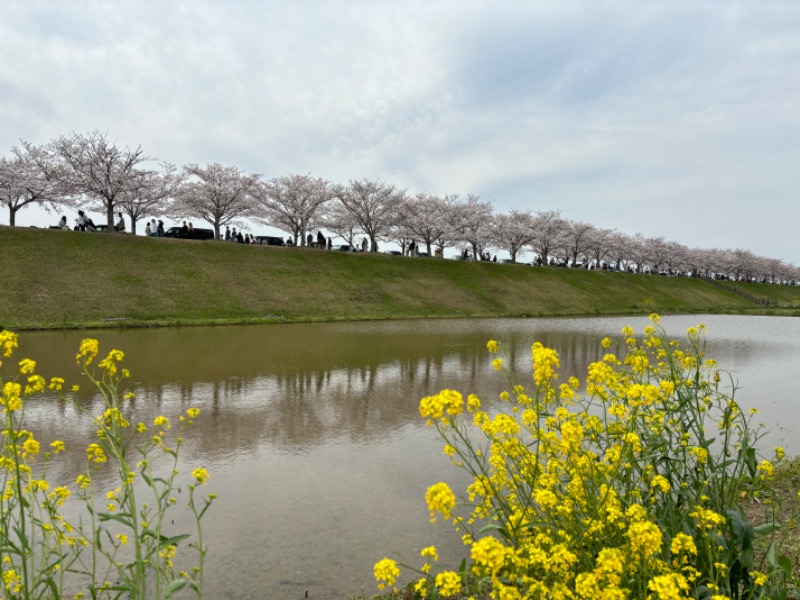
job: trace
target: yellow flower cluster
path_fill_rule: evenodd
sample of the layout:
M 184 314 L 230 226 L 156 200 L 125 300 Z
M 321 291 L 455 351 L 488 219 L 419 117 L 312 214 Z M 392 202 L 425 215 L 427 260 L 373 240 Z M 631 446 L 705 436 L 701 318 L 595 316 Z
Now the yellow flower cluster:
M 447 416 L 445 415 L 454 416 L 460 414 L 463 410 L 464 402 L 462 394 L 453 390 L 443 390 L 439 394 L 423 398 L 420 403 L 420 414 L 431 423 L 433 420 L 440 419 L 446 422 Z
M 623 355 L 607 354 L 589 367 L 583 394 L 578 380 L 557 386 L 559 354 L 537 342 L 531 348 L 534 387 L 529 391 L 514 381 L 511 391 L 500 393 L 500 404 L 483 410 L 479 400 L 470 396 L 466 408 L 474 414 L 471 422 L 462 418 L 462 394 L 449 390 L 421 399 L 420 413 L 444 440 L 444 452 L 473 476 L 461 505 L 465 514 L 452 519 L 470 550 L 472 577 L 492 582 L 491 598 L 633 599 L 676 600 L 712 592 L 731 593 L 728 562 L 752 560 L 752 554 L 736 555 L 736 534 L 730 516 L 737 508 L 730 502 L 743 494 L 769 493 L 765 486 L 784 453 L 776 448 L 774 461 L 756 460 L 749 417 L 715 382 L 716 362 L 706 359 L 701 326 L 689 330 L 684 343 L 665 339 L 658 315 L 652 315 L 640 342 L 629 327 L 624 329 Z M 461 592 L 462 579 L 447 571 L 430 576 L 431 565 L 426 561 L 416 591 L 447 597 Z M 458 502 L 448 484 L 438 483 L 427 489 L 426 500 L 432 519 L 440 513 L 450 520 Z M 486 344 L 495 370 L 502 370 L 501 344 L 493 340 Z M 396 563 L 381 561 L 379 581 L 394 583 Z M 705 428 L 718 422 L 725 433 L 715 443 Z M 771 580 L 765 574 L 746 583 L 767 590 Z M 731 467 L 731 455 L 740 459 L 739 468 Z M 601 345 L 606 350 L 614 344 L 606 338 Z M 740 562 L 755 573 L 754 565 Z M 487 528 L 499 533 L 487 536 Z
M 388 587 L 393 586 L 400 574 L 400 571 L 395 561 L 389 558 L 385 558 L 374 565 L 374 575 L 379 584 L 378 588 L 382 590 Z
M 196 480 L 198 484 L 205 484 L 209 478 L 209 474 L 205 468 L 197 468 L 192 471 L 192 477 Z
M 426 493 L 426 501 L 431 517 L 431 522 L 435 522 L 435 518 L 436 512 L 442 513 L 445 519 L 450 519 L 452 511 L 456 503 L 456 499 L 450 487 L 445 482 L 440 482 L 429 487 Z

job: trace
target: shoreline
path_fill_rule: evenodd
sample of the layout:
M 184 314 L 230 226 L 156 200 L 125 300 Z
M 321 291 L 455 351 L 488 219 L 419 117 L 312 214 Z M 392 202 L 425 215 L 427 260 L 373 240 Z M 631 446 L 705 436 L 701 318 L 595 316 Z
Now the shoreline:
M 646 317 L 650 312 L 617 312 L 514 314 L 471 314 L 399 316 L 334 318 L 330 317 L 285 318 L 279 316 L 258 318 L 206 319 L 180 319 L 144 321 L 125 318 L 112 318 L 98 322 L 59 324 L 35 324 L 6 328 L 16 332 L 133 329 L 152 329 L 163 328 L 236 326 L 247 325 L 285 325 L 309 323 L 351 323 L 366 322 L 444 320 L 470 319 L 578 319 L 624 317 Z M 657 311 L 661 315 L 699 315 L 704 314 L 725 315 L 787 317 L 800 317 L 800 311 L 789 309 L 774 309 L 760 310 L 756 309 L 752 311 L 740 310 L 725 311 L 703 310 L 681 311 Z M 0 323 L 0 329 L 4 328 Z

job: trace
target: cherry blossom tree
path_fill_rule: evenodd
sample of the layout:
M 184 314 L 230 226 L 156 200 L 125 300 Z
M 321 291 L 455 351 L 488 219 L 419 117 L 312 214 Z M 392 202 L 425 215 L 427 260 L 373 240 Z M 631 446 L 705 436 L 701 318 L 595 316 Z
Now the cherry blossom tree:
M 357 236 L 363 234 L 358 219 L 340 202 L 336 201 L 326 205 L 321 217 L 320 225 L 344 239 L 346 243 L 356 248 L 360 248 Z
M 666 266 L 667 272 L 671 275 L 681 274 L 689 269 L 688 257 L 689 255 L 689 248 L 682 244 L 672 241 L 666 241 L 666 250 L 661 263 Z
M 592 233 L 596 230 L 594 226 L 588 223 L 573 221 L 567 221 L 562 236 L 562 241 L 563 247 L 567 254 L 568 259 L 571 257 L 571 264 L 573 268 L 577 266 L 579 257 L 588 257 L 588 249 Z M 569 259 L 566 263 L 570 263 Z
M 391 227 L 397 223 L 399 206 L 404 193 L 393 185 L 377 180 L 361 179 L 363 180 L 351 180 L 347 186 L 337 191 L 337 197 L 343 207 L 350 213 L 360 229 L 367 235 L 370 241 L 370 249 L 373 253 L 378 251 L 377 240 L 390 232 Z
M 560 211 L 556 210 L 550 211 L 538 211 L 533 218 L 531 226 L 532 230 L 531 242 L 529 243 L 542 260 L 543 265 L 547 265 L 549 255 L 555 250 L 563 245 L 563 236 L 567 228 L 567 221 L 561 217 Z
M 454 209 L 455 196 L 438 196 L 422 192 L 410 197 L 406 197 L 399 207 L 399 226 L 404 236 L 410 239 L 417 238 L 425 244 L 429 257 L 433 255 L 432 246 L 446 237 L 452 228 L 451 216 Z
M 87 134 L 77 133 L 61 136 L 51 141 L 49 148 L 65 167 L 65 178 L 63 182 L 70 193 L 78 199 L 82 197 L 88 200 L 90 209 L 96 205 L 100 210 L 105 210 L 109 229 L 113 227 L 115 207 L 120 194 L 135 187 L 135 181 L 138 176 L 136 166 L 153 159 L 144 155 L 140 147 L 133 149 L 127 147 L 121 148 L 108 139 L 107 135 L 96 130 Z
M 162 163 L 160 171 L 153 170 L 137 169 L 133 172 L 130 184 L 127 188 L 121 191 L 117 199 L 117 209 L 127 215 L 131 222 L 131 231 L 135 236 L 137 222 L 146 216 L 161 215 L 169 211 L 170 205 L 179 191 L 183 176 L 177 172 L 174 165 L 167 163 Z
M 593 228 L 587 237 L 586 244 L 586 254 L 590 261 L 594 263 L 595 268 L 601 268 L 602 263 L 610 256 L 611 251 L 612 237 L 615 232 L 614 230 L 599 228 Z
M 648 266 L 648 270 L 652 272 L 659 272 L 667 254 L 667 245 L 664 237 L 644 237 L 639 240 L 641 244 L 642 258 L 642 262 Z
M 336 196 L 336 188 L 327 180 L 306 175 L 291 174 L 271 179 L 258 185 L 256 213 L 260 215 L 257 220 L 288 232 L 294 238 L 295 244 L 306 245 L 305 234 L 315 225 L 315 219 L 321 215 L 320 210 Z
M 496 214 L 493 219 L 493 242 L 496 246 L 509 252 L 512 263 L 516 262 L 517 254 L 527 245 L 532 244 L 534 232 L 533 226 L 534 218 L 530 212 L 513 210 L 507 213 Z
M 468 194 L 465 201 L 456 204 L 454 219 L 458 227 L 458 231 L 462 241 L 470 245 L 474 256 L 481 257 L 486 249 L 491 245 L 493 235 L 492 220 L 493 212 L 491 202 L 480 200 L 480 195 L 474 194 Z
M 647 239 L 641 233 L 637 233 L 629 237 L 628 252 L 632 262 L 636 265 L 636 272 L 641 273 L 648 272 L 652 263 L 649 260 L 651 254 L 647 245 Z
M 631 261 L 631 257 L 633 253 L 631 249 L 634 243 L 630 235 L 615 231 L 610 235 L 609 256 L 618 271 L 627 271 Z
M 62 196 L 63 189 L 60 184 L 61 178 L 56 163 L 43 147 L 21 141 L 21 147 L 13 147 L 10 158 L 0 157 L 0 202 L 6 205 L 9 211 L 9 225 L 14 226 L 16 222 L 16 212 L 30 204 L 55 204 Z
M 220 239 L 220 228 L 238 219 L 250 217 L 256 213 L 255 197 L 259 194 L 257 187 L 260 175 L 244 173 L 234 166 L 226 166 L 216 163 L 209 164 L 205 168 L 193 163 L 184 166 L 183 170 L 186 180 L 179 189 L 172 211 L 177 215 L 195 215 L 212 225 L 216 239 Z

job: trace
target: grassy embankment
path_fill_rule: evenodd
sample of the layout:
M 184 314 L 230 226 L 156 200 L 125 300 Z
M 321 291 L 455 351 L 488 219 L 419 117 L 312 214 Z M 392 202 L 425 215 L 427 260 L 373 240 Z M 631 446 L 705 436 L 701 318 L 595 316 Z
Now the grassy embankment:
M 464 263 L 452 260 L 328 252 L 311 249 L 271 247 L 46 230 L 0 227 L 0 270 L 3 279 L 0 294 L 0 324 L 10 328 L 41 328 L 254 322 L 443 317 L 599 315 L 686 312 L 704 312 L 800 315 L 800 288 L 735 283 L 752 296 L 772 299 L 776 306 L 768 308 L 702 280 L 486 263 Z

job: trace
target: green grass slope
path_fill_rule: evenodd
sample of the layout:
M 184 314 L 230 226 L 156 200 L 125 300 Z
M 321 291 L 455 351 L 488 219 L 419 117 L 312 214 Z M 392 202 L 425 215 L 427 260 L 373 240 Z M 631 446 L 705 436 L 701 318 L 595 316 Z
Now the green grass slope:
M 485 263 L 467 263 L 449 260 L 319 251 L 314 249 L 269 247 L 64 231 L 0 227 L 0 325 L 13 328 L 269 321 L 367 319 L 464 316 L 592 315 L 652 312 L 775 312 L 729 291 L 712 286 L 703 280 Z M 777 312 L 800 315 L 800 289 L 748 284 L 748 294 L 780 296 Z

